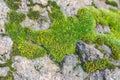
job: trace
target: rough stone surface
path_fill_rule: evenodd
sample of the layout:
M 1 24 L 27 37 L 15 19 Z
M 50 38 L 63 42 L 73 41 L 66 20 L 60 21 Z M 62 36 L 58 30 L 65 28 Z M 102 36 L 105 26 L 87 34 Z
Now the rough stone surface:
M 93 46 L 95 45 L 89 45 L 82 41 L 79 41 L 76 46 L 76 48 L 78 55 L 79 55 L 82 62 L 91 61 L 93 61 L 98 59 L 103 58 L 103 53 L 102 53 L 97 49 Z
M 0 34 L 5 33 L 5 22 L 7 22 L 7 14 L 10 10 L 4 2 L 4 0 L 0 0 Z
M 32 0 L 34 4 L 35 3 L 36 3 L 44 5 L 44 6 L 47 5 L 49 0 Z
M 98 24 L 95 29 L 95 32 L 98 33 L 102 34 L 106 32 L 109 33 L 110 33 L 110 28 L 111 27 L 107 26 L 102 27 L 102 25 Z
M 109 58 L 112 54 L 112 50 L 106 45 L 101 45 L 103 46 L 99 46 L 98 49 L 101 51 L 105 52 L 106 59 L 107 58 Z
M 10 70 L 9 67 L 0 67 L 0 77 L 4 77 L 7 76 L 8 71 Z
M 75 1 L 71 0 L 56 0 L 57 5 L 58 4 L 65 15 L 68 16 L 76 15 L 78 10 L 81 8 L 89 6 L 92 4 L 92 0 L 73 0 Z
M 78 56 L 74 55 L 69 55 L 67 56 L 66 56 L 63 62 L 61 69 L 59 69 L 61 68 L 56 65 L 58 64 L 56 64 L 51 60 L 50 59 L 48 56 L 42 57 L 44 58 L 40 58 L 33 60 L 29 60 L 25 58 L 18 56 L 16 56 L 13 60 L 13 65 L 12 65 L 16 70 L 16 72 L 14 72 L 14 80 L 83 80 L 87 75 L 88 74 L 84 72 L 80 65 L 78 66 L 76 66 L 78 62 Z
M 9 58 L 10 60 L 10 53 L 12 48 L 13 42 L 14 41 L 10 40 L 12 39 L 7 36 L 3 36 L 5 37 L 0 36 L 0 64 L 1 64 L 5 63 Z

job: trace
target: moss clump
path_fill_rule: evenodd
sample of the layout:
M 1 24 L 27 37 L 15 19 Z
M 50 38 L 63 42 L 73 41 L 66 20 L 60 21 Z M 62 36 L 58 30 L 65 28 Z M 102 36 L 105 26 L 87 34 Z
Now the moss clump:
M 21 0 L 4 0 L 6 4 L 7 4 L 9 8 L 14 10 L 18 9 L 21 3 Z
M 93 61 L 84 63 L 83 68 L 86 72 L 93 72 L 97 70 L 102 70 L 106 68 L 114 69 L 112 68 L 116 67 L 106 59 L 100 59 L 95 61 L 91 62 Z
M 109 47 L 116 46 L 112 48 L 113 52 L 114 50 L 114 48 L 119 48 L 120 46 L 120 22 L 119 24 L 120 18 L 120 14 L 119 14 L 115 12 L 98 9 L 92 7 L 90 8 L 84 8 L 79 10 L 77 16 L 68 17 L 64 16 L 62 12 L 60 11 L 60 7 L 57 6 L 55 2 L 50 3 L 49 4 L 51 7 L 52 13 L 49 13 L 49 16 L 53 23 L 52 25 L 51 23 L 51 28 L 48 30 L 46 30 L 34 31 L 28 28 L 22 28 L 19 24 L 22 20 L 19 21 L 19 18 L 17 24 L 15 23 L 10 23 L 12 22 L 16 22 L 16 20 L 15 19 L 9 19 L 9 23 L 6 24 L 6 29 L 12 39 L 17 46 L 14 48 L 16 52 L 18 51 L 20 55 L 24 56 L 28 55 L 27 57 L 30 58 L 36 58 L 39 55 L 42 55 L 40 54 L 36 54 L 33 52 L 39 52 L 42 53 L 42 50 L 43 50 L 43 54 L 45 54 L 47 53 L 51 55 L 53 59 L 59 62 L 64 58 L 64 55 L 72 53 L 75 53 L 75 46 L 77 41 L 79 40 L 83 40 L 87 42 L 88 43 L 105 44 L 109 46 Z M 111 33 L 107 34 L 96 34 L 94 31 L 94 29 L 96 25 L 96 23 L 98 23 L 104 25 L 109 25 L 111 29 Z M 115 52 L 116 53 L 112 53 L 118 57 L 119 57 L 119 54 Z M 28 53 L 20 50 L 25 50 L 22 48 L 25 48 Z M 26 41 L 30 41 L 34 43 L 29 43 Z M 38 50 L 40 47 L 45 49 L 43 49 Z M 32 49 L 31 48 L 35 50 L 28 52 Z M 21 43 L 23 47 L 18 47 L 21 46 Z M 119 49 L 117 49 L 115 50 L 119 51 Z M 9 17 L 10 18 L 10 15 L 8 15 Z M 30 55 L 27 54 L 32 54 Z M 33 56 L 36 55 L 37 55 L 37 56 Z M 116 58 L 119 59 L 120 59 L 120 58 Z M 25 44 L 27 45 L 24 45 Z M 37 45 L 34 45 L 35 44 Z M 38 46 L 39 45 L 41 46 Z M 32 46 L 34 47 L 31 47 Z
M 116 1 L 114 0 L 106 0 L 106 4 L 112 5 L 113 6 L 118 7 L 118 5 Z
M 34 11 L 33 9 L 29 9 L 29 10 L 28 14 L 27 14 L 30 19 L 34 20 L 38 20 L 40 17 L 40 12 L 38 11 Z
M 19 23 L 23 21 L 23 19 L 24 21 L 26 17 L 25 14 L 18 12 L 17 12 L 13 10 L 8 13 L 8 17 L 9 21 L 15 23 L 13 22 L 18 23 Z

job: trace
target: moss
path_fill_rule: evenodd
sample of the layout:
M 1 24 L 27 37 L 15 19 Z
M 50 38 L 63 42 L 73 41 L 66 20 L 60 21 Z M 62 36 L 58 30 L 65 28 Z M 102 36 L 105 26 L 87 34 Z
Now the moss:
M 42 53 L 43 54 L 50 54 L 52 58 L 56 61 L 60 62 L 64 57 L 64 55 L 72 53 L 75 53 L 75 46 L 77 41 L 79 40 L 83 40 L 87 43 L 94 43 L 100 45 L 105 44 L 111 47 L 114 45 L 115 47 L 111 49 L 114 53 L 112 54 L 116 56 L 114 59 L 117 57 L 119 57 L 116 59 L 120 59 L 119 54 L 120 40 L 120 22 L 119 24 L 120 18 L 120 14 L 115 12 L 103 10 L 104 9 L 100 9 L 92 8 L 94 7 L 80 9 L 77 16 L 68 17 L 64 16 L 62 12 L 60 11 L 60 7 L 54 2 L 48 4 L 51 6 L 52 13 L 49 13 L 49 16 L 53 23 L 51 25 L 49 30 L 46 30 L 34 31 L 28 28 L 22 28 L 20 24 L 19 24 L 22 20 L 19 21 L 19 19 L 18 19 L 18 23 L 14 23 L 12 22 L 17 22 L 9 18 L 9 23 L 6 24 L 6 30 L 14 42 L 15 43 L 14 47 L 15 51 L 14 51 L 15 53 L 32 59 L 38 57 L 36 56 L 41 56 Z M 102 25 L 109 25 L 111 29 L 111 33 L 107 34 L 97 34 L 94 32 L 94 28 L 95 28 L 97 23 L 101 24 Z M 36 54 L 33 52 L 37 52 L 41 53 L 41 54 Z M 29 41 L 33 42 L 31 43 L 27 42 Z M 24 52 L 24 48 L 26 49 Z M 9 17 L 10 18 L 10 15 L 8 15 Z M 115 50 L 113 49 L 116 48 Z M 27 55 L 30 54 L 32 55 Z M 15 14 L 17 14 L 16 12 Z M 22 48 L 21 46 L 22 44 Z
M 21 3 L 21 0 L 4 0 L 6 4 L 7 4 L 9 8 L 14 10 L 18 9 Z
M 106 4 L 112 5 L 113 6 L 118 7 L 118 5 L 116 1 L 114 0 L 106 0 Z
M 20 23 L 21 22 L 24 20 L 25 20 L 26 17 L 24 13 L 17 12 L 13 10 L 8 13 L 8 18 L 10 22 Z
M 87 62 L 83 64 L 83 69 L 87 72 L 93 72 L 97 70 L 102 70 L 106 68 L 113 69 L 114 67 L 115 66 L 106 59 L 99 59 L 97 60 L 92 62 L 91 60 L 91 62 Z
M 27 15 L 30 19 L 34 20 L 38 20 L 40 17 L 40 12 L 39 11 L 35 11 L 31 9 L 29 9 L 29 11 Z

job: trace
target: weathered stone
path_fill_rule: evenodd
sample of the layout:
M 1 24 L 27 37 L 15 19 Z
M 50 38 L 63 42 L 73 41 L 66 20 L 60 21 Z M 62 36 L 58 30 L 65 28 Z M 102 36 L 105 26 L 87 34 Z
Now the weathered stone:
M 71 0 L 56 0 L 57 5 L 58 4 L 65 15 L 68 16 L 76 15 L 78 10 L 81 8 L 89 6 L 92 4 L 92 0 L 73 0 L 75 1 Z
M 101 51 L 105 52 L 105 55 L 108 59 L 112 54 L 112 50 L 106 45 L 101 45 L 103 46 L 100 46 L 97 48 Z
M 44 5 L 44 6 L 48 4 L 48 0 L 32 0 L 34 4 L 35 3 L 36 3 Z
M 14 80 L 56 80 L 58 78 L 58 80 L 61 80 L 59 76 L 60 76 L 59 73 L 57 73 L 59 71 L 59 67 L 52 61 L 50 59 L 48 56 L 45 56 L 45 57 L 33 60 L 29 60 L 25 58 L 18 56 L 16 56 L 13 61 L 13 66 L 16 70 L 16 72 L 14 74 Z M 56 75 L 58 74 L 58 76 Z
M 1 64 L 5 63 L 9 58 L 10 60 L 10 53 L 12 48 L 13 42 L 8 36 L 3 36 L 5 37 L 0 36 L 0 64 Z
M 7 76 L 8 71 L 10 70 L 9 67 L 0 67 L 0 77 L 4 77 Z
M 103 26 L 99 24 L 98 23 L 95 29 L 95 32 L 98 33 L 102 34 L 108 32 L 106 33 L 110 33 L 110 29 L 109 26 Z
M 79 41 L 76 46 L 76 48 L 78 55 L 79 55 L 82 62 L 91 61 L 93 61 L 98 59 L 103 58 L 103 53 L 102 53 L 97 49 L 93 46 L 95 45 L 89 45 L 82 41 Z
M 10 10 L 5 3 L 4 0 L 0 0 L 0 29 L 1 31 L 1 27 L 4 31 L 4 32 L 1 32 L 0 30 L 0 34 L 3 33 L 5 33 L 5 23 L 6 22 L 8 21 L 7 16 L 7 14 Z

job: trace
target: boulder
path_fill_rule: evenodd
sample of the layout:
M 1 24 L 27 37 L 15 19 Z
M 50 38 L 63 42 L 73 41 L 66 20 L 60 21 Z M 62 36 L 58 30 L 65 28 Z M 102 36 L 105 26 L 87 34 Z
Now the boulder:
M 103 53 L 102 53 L 97 49 L 93 46 L 95 45 L 91 45 L 84 43 L 86 42 L 80 41 L 79 41 L 76 46 L 77 54 L 79 55 L 82 62 L 93 61 L 98 59 L 103 58 L 104 54 L 103 56 Z
M 10 69 L 9 67 L 0 67 L 0 77 L 4 77 L 8 75 L 7 74 Z
M 6 61 L 10 59 L 10 53 L 12 48 L 13 42 L 14 41 L 10 40 L 12 39 L 7 36 L 3 36 L 5 37 L 0 36 L 0 64 L 4 64 Z
M 92 0 L 56 0 L 56 2 L 60 7 L 63 12 L 66 16 L 72 16 L 77 14 L 77 11 L 81 8 L 90 6 L 92 4 Z

